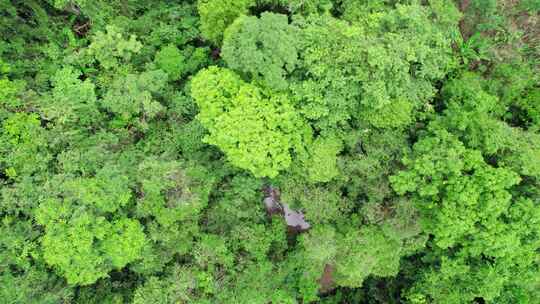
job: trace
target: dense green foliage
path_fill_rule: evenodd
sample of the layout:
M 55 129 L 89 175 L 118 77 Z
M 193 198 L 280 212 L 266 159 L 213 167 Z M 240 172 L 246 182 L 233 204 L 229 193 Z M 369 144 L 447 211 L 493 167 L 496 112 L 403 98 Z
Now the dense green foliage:
M 471 0 L 179 0 L 173 1 L 111 0 L 0 0 L 0 303 L 132 303 L 136 304 L 221 303 L 267 304 L 272 303 L 408 303 L 412 304 L 513 303 L 540 303 L 540 6 L 537 1 Z M 291 225 L 291 217 L 310 226 Z M 277 206 L 275 210 L 265 205 L 269 199 Z

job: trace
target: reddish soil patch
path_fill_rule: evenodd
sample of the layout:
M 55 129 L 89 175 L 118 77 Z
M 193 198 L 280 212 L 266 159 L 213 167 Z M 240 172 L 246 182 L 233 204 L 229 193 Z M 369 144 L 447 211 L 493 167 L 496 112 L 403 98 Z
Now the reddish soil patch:
M 335 287 L 333 276 L 334 270 L 335 272 L 335 268 L 333 265 L 327 264 L 326 264 L 322 275 L 319 281 L 320 286 L 319 291 L 322 294 L 328 293 L 328 292 L 332 291 Z

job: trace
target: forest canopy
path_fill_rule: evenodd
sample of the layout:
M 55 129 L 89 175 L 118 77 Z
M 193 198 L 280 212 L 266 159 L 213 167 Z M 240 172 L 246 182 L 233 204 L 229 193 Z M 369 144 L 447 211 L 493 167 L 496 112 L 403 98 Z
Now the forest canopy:
M 173 0 L 0 0 L 0 303 L 210 304 L 391 303 L 425 304 L 540 303 L 540 2 L 536 0 Z

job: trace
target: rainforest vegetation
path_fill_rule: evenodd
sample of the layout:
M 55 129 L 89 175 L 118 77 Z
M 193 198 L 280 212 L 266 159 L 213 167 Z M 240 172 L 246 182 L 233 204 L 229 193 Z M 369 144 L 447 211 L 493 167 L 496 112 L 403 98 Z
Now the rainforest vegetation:
M 397 304 L 540 303 L 540 0 L 11 0 L 0 0 L 0 303 L 11 304 L 124 304 L 282 304 L 308 303 Z

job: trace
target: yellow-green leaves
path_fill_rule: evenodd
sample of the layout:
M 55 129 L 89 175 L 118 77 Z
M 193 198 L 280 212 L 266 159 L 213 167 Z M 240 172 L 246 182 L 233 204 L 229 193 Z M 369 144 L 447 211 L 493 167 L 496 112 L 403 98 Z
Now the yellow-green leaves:
M 414 103 L 404 99 L 395 99 L 390 102 L 371 109 L 366 109 L 361 115 L 374 126 L 380 128 L 390 128 L 398 126 L 408 126 L 413 120 L 413 115 Z
M 505 287 L 510 284 L 513 276 L 529 271 L 534 262 L 529 253 L 537 249 L 523 250 L 519 249 L 531 246 L 537 248 L 539 243 L 535 228 L 530 225 L 530 219 L 539 217 L 538 206 L 532 207 L 528 201 L 518 197 L 519 193 L 512 190 L 522 180 L 515 172 L 503 167 L 494 167 L 486 163 L 479 151 L 468 148 L 451 133 L 432 127 L 430 132 L 415 144 L 412 157 L 403 160 L 408 169 L 390 178 L 397 193 L 409 193 L 421 216 L 421 223 L 424 231 L 433 235 L 432 246 L 438 249 L 430 257 L 436 263 L 425 272 L 412 291 L 411 296 L 418 297 L 426 295 L 437 300 L 452 303 L 460 303 L 472 301 L 476 297 L 481 296 L 486 299 L 493 299 L 500 295 Z M 467 291 L 458 293 L 447 288 L 451 286 L 467 286 Z M 527 216 L 522 213 L 522 205 L 529 205 Z
M 18 176 L 30 175 L 34 173 L 47 168 L 47 163 L 51 157 L 47 151 L 47 140 L 45 131 L 40 125 L 40 120 L 37 114 L 19 113 L 14 113 L 4 120 L 0 129 L 0 170 L 10 178 L 14 179 Z
M 211 42 L 219 46 L 223 37 L 223 33 L 228 26 L 239 16 L 248 13 L 248 8 L 254 4 L 254 0 L 200 0 L 196 3 L 201 20 L 201 24 L 200 29 L 203 36 Z
M 365 278 L 370 275 L 383 276 L 392 276 L 398 273 L 401 254 L 401 245 L 398 241 L 387 238 L 381 230 L 375 226 L 366 226 L 359 230 L 349 232 L 342 237 L 338 245 L 336 260 L 336 281 L 340 286 L 356 287 L 361 286 Z
M 208 143 L 218 146 L 227 156 L 231 163 L 241 168 L 249 170 L 256 176 L 261 177 L 265 176 L 274 177 L 282 170 L 287 169 L 292 161 L 292 153 L 302 147 L 304 137 L 310 134 L 310 129 L 294 109 L 288 100 L 286 95 L 276 94 L 268 96 L 262 90 L 251 84 L 246 83 L 230 70 L 213 67 L 202 71 L 193 78 L 191 89 L 192 94 L 200 108 L 200 113 L 197 117 L 210 133 L 203 139 Z
M 342 144 L 340 139 L 336 135 L 328 137 L 319 137 L 311 144 L 307 146 L 307 152 L 309 155 L 303 164 L 303 166 L 307 173 L 308 179 L 313 182 L 327 182 L 331 180 L 339 174 L 339 171 L 337 167 L 337 154 L 342 150 Z
M 109 222 L 103 217 L 97 217 L 93 214 L 83 213 L 66 221 L 61 221 L 50 224 L 46 227 L 46 232 L 42 240 L 43 253 L 45 261 L 56 269 L 58 273 L 65 277 L 70 285 L 90 285 L 100 278 L 106 277 L 111 269 L 120 269 L 130 262 L 140 257 L 141 249 L 145 242 L 144 234 L 138 221 L 129 219 L 122 219 Z
M 3 70 L 9 71 L 9 67 L 6 63 L 4 66 L 0 58 L 0 105 L 5 109 L 15 108 L 21 105 L 21 101 L 18 95 L 22 92 L 25 86 L 25 81 L 13 81 L 6 77 L 1 76 L 3 74 Z
M 122 208 L 128 204 L 131 198 L 131 194 L 127 177 L 120 172 L 110 168 L 103 168 L 93 178 L 73 178 L 57 177 L 49 186 L 51 190 L 35 212 L 35 217 L 38 224 L 44 227 L 44 234 L 41 241 L 43 255 L 45 262 L 51 266 L 72 285 L 90 285 L 100 278 L 106 277 L 111 270 L 122 268 L 128 263 L 140 258 L 146 239 L 141 224 L 136 220 L 128 218 L 122 214 Z

